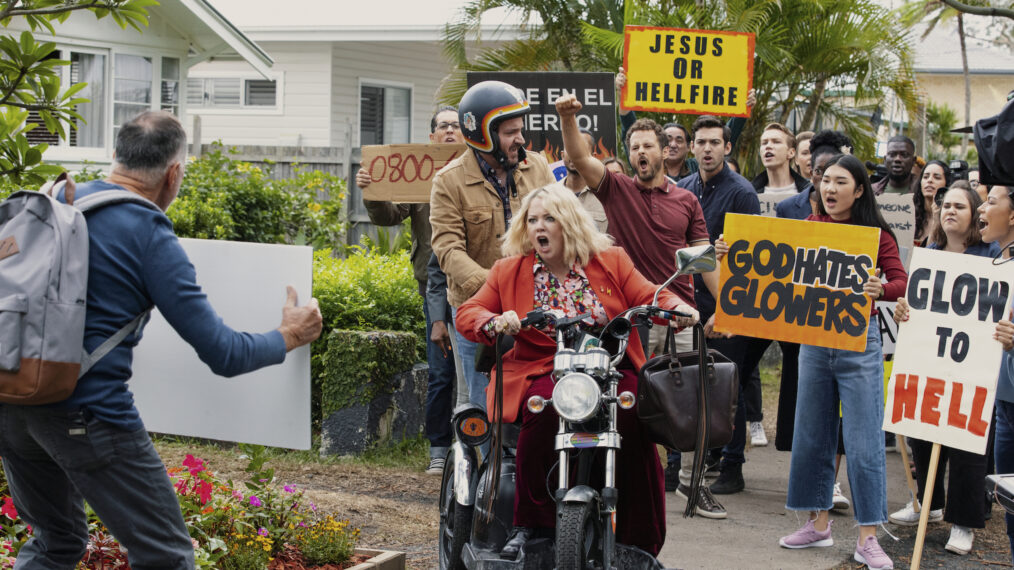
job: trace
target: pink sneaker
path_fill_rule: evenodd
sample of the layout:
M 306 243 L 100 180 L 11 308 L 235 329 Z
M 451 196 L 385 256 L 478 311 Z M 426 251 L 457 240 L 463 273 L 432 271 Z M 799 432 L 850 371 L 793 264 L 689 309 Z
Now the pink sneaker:
M 875 536 L 869 536 L 863 544 L 858 543 L 854 555 L 854 560 L 866 565 L 871 570 L 888 570 L 894 568 L 892 561 L 884 552 Z
M 828 547 L 833 545 L 833 540 L 831 537 L 831 526 L 834 521 L 828 520 L 828 528 L 824 531 L 818 531 L 814 529 L 814 520 L 808 520 L 804 526 L 790 535 L 781 538 L 779 544 L 783 547 L 793 549 L 797 549 L 813 547 Z

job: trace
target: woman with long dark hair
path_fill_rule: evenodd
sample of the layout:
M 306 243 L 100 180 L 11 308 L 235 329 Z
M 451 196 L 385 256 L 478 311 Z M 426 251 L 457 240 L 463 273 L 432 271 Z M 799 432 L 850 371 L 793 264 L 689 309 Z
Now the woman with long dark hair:
M 912 194 L 916 220 L 915 246 L 926 246 L 933 231 L 934 209 L 934 200 L 937 192 L 948 187 L 951 182 L 951 171 L 947 164 L 939 160 L 931 160 L 921 169 L 919 190 Z
M 832 506 L 839 421 L 839 400 L 841 407 L 841 429 L 848 458 L 847 467 L 856 519 L 860 528 L 854 558 L 874 570 L 893 568 L 893 563 L 880 547 L 876 535 L 876 526 L 887 521 L 886 477 L 884 440 L 881 428 L 883 417 L 883 360 L 880 330 L 873 307 L 868 327 L 866 349 L 861 352 L 804 345 L 800 346 L 798 391 L 787 502 L 787 509 L 810 512 L 804 527 L 780 540 L 780 546 L 794 549 L 832 546 L 831 523 L 828 513 Z M 873 227 L 881 229 L 877 265 L 887 281 L 871 273 L 862 289 L 873 300 L 895 300 L 905 292 L 907 275 L 900 260 L 895 236 L 879 212 L 865 167 L 861 161 L 850 155 L 836 155 L 825 163 L 820 186 L 819 212 L 807 220 L 826 223 L 842 223 Z

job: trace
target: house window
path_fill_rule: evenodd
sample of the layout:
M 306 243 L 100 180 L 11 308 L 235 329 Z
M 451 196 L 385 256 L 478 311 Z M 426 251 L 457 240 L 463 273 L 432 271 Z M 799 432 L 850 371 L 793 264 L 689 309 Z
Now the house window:
M 120 126 L 140 113 L 150 109 L 152 100 L 153 64 L 151 57 L 122 54 L 116 54 L 114 68 L 113 125 L 114 138 Z
M 68 139 L 61 142 L 58 133 L 50 133 L 46 128 L 38 112 L 31 111 L 27 120 L 28 124 L 38 124 L 26 136 L 32 144 L 46 143 L 52 146 L 64 145 L 74 147 L 104 147 L 106 126 L 106 56 L 102 54 L 54 50 L 46 59 L 56 59 L 65 58 L 70 61 L 70 66 L 60 66 L 56 70 L 61 76 L 61 83 L 69 87 L 81 83 L 88 84 L 74 96 L 89 100 L 76 106 L 75 110 L 80 116 L 67 131 Z
M 277 108 L 277 98 L 278 85 L 277 81 L 252 78 L 230 77 L 189 77 L 187 81 L 187 104 L 189 109 L 240 109 L 244 108 L 265 109 Z
M 410 119 L 411 89 L 407 88 L 364 84 L 361 86 L 360 105 L 360 145 L 369 145 L 409 143 L 411 138 Z
M 180 61 L 178 58 L 162 57 L 161 80 L 161 110 L 169 112 L 179 117 L 180 85 Z
M 162 109 L 178 116 L 180 112 L 180 77 L 182 72 L 181 59 L 177 57 L 147 56 L 111 52 L 107 50 L 82 48 L 59 48 L 51 53 L 49 58 L 69 61 L 69 65 L 57 66 L 55 70 L 60 76 L 62 86 L 87 85 L 74 96 L 88 101 L 76 105 L 75 110 L 81 118 L 73 121 L 65 139 L 60 139 L 58 134 L 48 132 L 38 113 L 31 112 L 26 122 L 40 125 L 28 133 L 27 137 L 32 144 L 47 143 L 52 147 L 79 147 L 83 149 L 107 149 L 115 138 L 120 125 L 143 111 Z

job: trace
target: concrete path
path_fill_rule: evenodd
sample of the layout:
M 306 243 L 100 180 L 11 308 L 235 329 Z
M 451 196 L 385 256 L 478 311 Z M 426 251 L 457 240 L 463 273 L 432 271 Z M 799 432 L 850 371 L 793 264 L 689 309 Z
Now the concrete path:
M 773 444 L 773 430 L 769 430 L 770 446 L 747 449 L 747 462 L 744 467 L 745 491 L 732 495 L 716 496 L 729 513 L 727 520 L 713 520 L 700 517 L 685 520 L 682 515 L 685 501 L 667 492 L 667 540 L 658 558 L 668 568 L 693 569 L 757 569 L 761 568 L 808 569 L 830 568 L 851 560 L 858 534 L 851 510 L 836 516 L 833 512 L 835 545 L 831 547 L 796 550 L 782 549 L 778 543 L 779 538 L 794 531 L 806 521 L 806 515 L 785 510 L 790 454 L 775 450 Z M 886 458 L 888 470 L 888 513 L 901 508 L 910 499 L 899 453 L 887 453 Z M 843 463 L 839 478 L 846 496 L 851 498 Z M 880 529 L 877 536 L 886 549 L 893 540 Z

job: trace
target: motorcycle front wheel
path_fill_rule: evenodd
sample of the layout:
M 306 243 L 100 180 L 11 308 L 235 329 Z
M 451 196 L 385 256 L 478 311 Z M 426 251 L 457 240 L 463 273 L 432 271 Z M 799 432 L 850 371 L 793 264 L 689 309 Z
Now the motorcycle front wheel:
M 598 510 L 595 503 L 569 503 L 562 506 L 556 529 L 556 570 L 586 570 L 588 563 L 594 556 L 596 546 L 602 544 L 600 522 L 598 518 Z
M 470 536 L 472 516 L 474 507 L 461 505 L 456 502 L 454 483 L 454 453 L 453 448 L 446 457 L 441 487 L 440 501 L 439 534 L 439 570 L 466 570 L 461 556 L 463 549 Z

